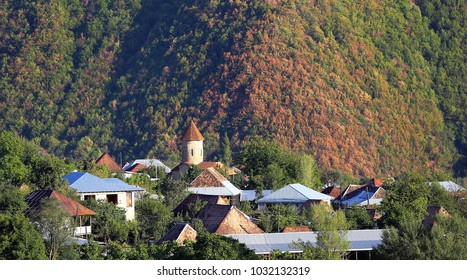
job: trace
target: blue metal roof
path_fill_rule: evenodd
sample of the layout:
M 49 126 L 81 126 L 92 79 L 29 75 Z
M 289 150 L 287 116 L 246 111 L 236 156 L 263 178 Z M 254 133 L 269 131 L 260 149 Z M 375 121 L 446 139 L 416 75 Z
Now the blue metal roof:
M 340 201 L 341 204 L 350 206 L 353 205 L 357 205 L 370 199 L 373 197 L 377 190 L 378 189 L 372 189 L 370 187 L 368 192 L 364 189 L 360 189 L 358 194 L 354 196 L 344 200 Z
M 129 185 L 117 178 L 112 178 L 102 179 L 89 173 L 83 172 L 72 172 L 63 177 L 69 182 L 71 188 L 75 189 L 79 193 L 84 193 L 107 192 L 113 192 L 142 191 L 145 190 L 136 186 Z

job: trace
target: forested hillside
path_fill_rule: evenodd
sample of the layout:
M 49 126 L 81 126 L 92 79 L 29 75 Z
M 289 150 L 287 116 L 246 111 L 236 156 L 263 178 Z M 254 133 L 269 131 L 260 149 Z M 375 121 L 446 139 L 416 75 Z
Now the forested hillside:
M 129 158 L 151 156 L 175 162 L 178 155 L 178 139 L 191 118 L 195 119 L 206 141 L 206 154 L 214 156 L 219 146 L 219 140 L 226 132 L 235 151 L 245 140 L 261 137 L 312 155 L 324 171 L 337 170 L 360 176 L 395 175 L 407 170 L 423 172 L 454 167 L 457 175 L 464 175 L 466 150 L 465 29 L 466 6 L 463 1 L 441 0 L 387 0 L 243 1 L 135 0 L 131 1 L 89 0 L 16 1 L 0 0 L 0 129 L 14 131 L 37 142 L 46 149 L 58 155 L 80 159 L 96 158 L 103 149 Z

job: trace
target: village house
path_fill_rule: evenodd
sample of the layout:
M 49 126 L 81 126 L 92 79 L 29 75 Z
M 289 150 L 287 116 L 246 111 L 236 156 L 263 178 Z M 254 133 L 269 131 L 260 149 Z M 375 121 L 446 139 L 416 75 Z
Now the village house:
M 190 183 L 190 187 L 187 189 L 192 193 L 205 195 L 220 196 L 229 200 L 229 204 L 237 206 L 239 205 L 240 199 L 241 190 L 237 188 L 221 174 L 213 168 L 209 167 L 200 174 Z
M 104 166 L 108 168 L 109 171 L 115 174 L 118 173 L 122 173 L 123 171 L 120 165 L 111 157 L 109 153 L 105 152 L 95 161 L 96 164 L 100 166 Z
M 240 199 L 241 203 L 243 201 L 254 201 L 267 195 L 271 194 L 274 191 L 272 190 L 242 190 L 241 192 Z
M 340 187 L 336 186 L 329 186 L 325 188 L 320 192 L 322 193 L 330 196 L 334 198 L 335 200 L 340 194 L 341 196 L 341 191 L 342 191 Z
M 131 177 L 132 175 L 137 174 L 142 172 L 146 169 L 150 167 L 155 167 L 156 169 L 156 177 L 150 179 L 158 180 L 158 176 L 157 171 L 160 170 L 166 174 L 169 174 L 172 170 L 164 164 L 164 163 L 159 160 L 155 159 L 136 159 L 138 160 L 134 160 L 131 164 L 126 164 L 123 168 L 124 172 L 124 177 L 127 178 Z
M 196 213 L 192 212 L 198 207 L 204 207 L 204 205 L 209 204 L 230 205 L 228 198 L 220 196 L 209 195 L 197 194 L 189 194 L 173 211 L 175 217 L 182 217 L 189 216 L 193 217 Z
M 183 245 L 186 240 L 194 242 L 196 241 L 197 233 L 188 223 L 177 223 L 171 227 L 166 234 L 156 241 L 156 245 L 160 245 L 164 242 L 175 242 L 180 245 Z
M 333 198 L 329 196 L 316 191 L 301 184 L 295 183 L 297 184 L 289 184 L 278 190 L 257 200 L 258 210 L 262 210 L 266 207 L 270 205 L 278 204 L 282 204 L 292 206 L 298 209 L 305 204 L 324 203 L 330 205 Z
M 382 188 L 383 182 L 381 179 L 376 178 L 371 180 L 365 184 L 352 184 L 347 187 L 333 202 L 335 208 L 345 208 L 355 206 L 366 206 L 379 205 L 387 192 Z
M 264 231 L 251 221 L 247 215 L 246 215 L 234 206 L 229 205 L 207 204 L 195 215 L 195 218 L 200 219 L 203 223 L 205 229 L 209 232 L 223 235 L 228 234 L 251 234 L 264 233 Z
M 133 220 L 135 217 L 135 193 L 145 191 L 141 188 L 136 186 L 129 185 L 117 178 L 109 178 L 103 179 L 88 173 L 75 171 L 64 176 L 70 185 L 70 188 L 75 189 L 80 196 L 81 200 L 93 199 L 96 200 L 104 200 L 115 204 L 126 211 L 126 220 Z
M 77 225 L 74 230 L 74 236 L 79 237 L 85 237 L 92 233 L 92 221 L 91 217 L 95 215 L 95 212 L 82 205 L 68 197 L 56 191 L 50 190 L 36 190 L 31 193 L 26 197 L 26 201 L 28 205 L 28 209 L 26 211 L 26 215 L 30 215 L 37 211 L 39 211 L 44 199 L 48 198 L 52 198 L 57 200 L 60 207 L 64 210 L 73 218 Z

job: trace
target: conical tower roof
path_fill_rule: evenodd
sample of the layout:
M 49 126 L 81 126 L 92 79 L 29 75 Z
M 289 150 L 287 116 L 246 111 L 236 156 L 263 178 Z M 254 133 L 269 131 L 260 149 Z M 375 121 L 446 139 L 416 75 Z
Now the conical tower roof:
M 200 132 L 196 126 L 193 121 L 191 121 L 182 138 L 182 141 L 203 141 L 204 139 Z

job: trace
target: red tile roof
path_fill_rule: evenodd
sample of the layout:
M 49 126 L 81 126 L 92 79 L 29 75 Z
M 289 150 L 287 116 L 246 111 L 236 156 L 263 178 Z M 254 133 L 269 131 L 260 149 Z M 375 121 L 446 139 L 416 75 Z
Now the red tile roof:
M 40 206 L 42 199 L 47 198 L 53 198 L 57 199 L 61 207 L 71 215 L 75 217 L 80 216 L 89 216 L 97 214 L 93 211 L 75 201 L 56 191 L 48 190 L 37 190 L 28 195 L 26 199 L 29 207 L 27 213 L 33 211 Z
M 184 141 L 200 141 L 205 140 L 196 126 L 192 120 L 190 123 L 190 124 L 186 130 L 181 140 Z
M 96 161 L 95 163 L 98 165 L 103 166 L 107 166 L 108 169 L 112 172 L 122 172 L 122 169 L 116 161 L 106 152 L 100 156 Z

